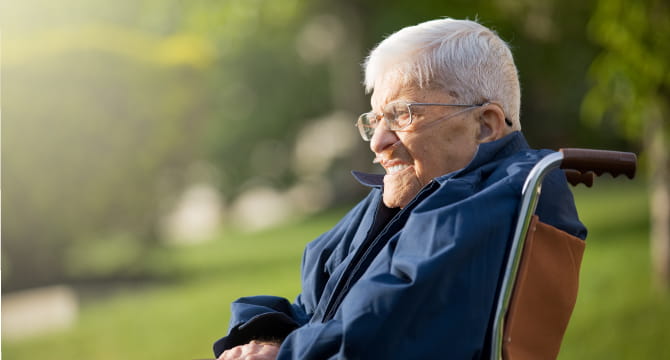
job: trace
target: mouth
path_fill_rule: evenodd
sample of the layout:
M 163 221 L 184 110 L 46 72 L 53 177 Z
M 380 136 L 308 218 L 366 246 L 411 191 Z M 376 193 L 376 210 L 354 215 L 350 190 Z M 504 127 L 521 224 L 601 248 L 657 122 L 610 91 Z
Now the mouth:
M 400 165 L 396 165 L 384 168 L 386 169 L 387 174 L 392 175 L 401 171 L 409 167 L 409 165 L 403 164 L 398 164 Z
M 393 175 L 405 171 L 413 166 L 412 163 L 413 162 L 412 158 L 408 153 L 401 142 L 397 141 L 382 153 L 375 153 L 375 157 L 372 163 L 379 163 L 385 170 L 387 175 Z

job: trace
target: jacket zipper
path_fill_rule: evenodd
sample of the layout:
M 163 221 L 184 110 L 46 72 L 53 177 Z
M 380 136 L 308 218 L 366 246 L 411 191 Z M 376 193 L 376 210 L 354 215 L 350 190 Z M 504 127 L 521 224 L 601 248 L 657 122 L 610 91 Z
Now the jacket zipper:
M 378 246 L 380 241 L 387 233 L 391 227 L 401 219 L 406 213 L 410 212 L 417 203 L 422 200 L 425 194 L 432 191 L 436 183 L 433 179 L 430 184 L 423 189 L 410 203 L 392 218 L 389 222 L 368 246 L 361 245 L 361 248 L 357 251 L 364 251 L 363 255 L 356 261 L 349 264 L 347 270 L 342 275 L 331 296 L 327 307 L 322 318 L 322 323 L 332 319 L 356 278 L 356 274 L 367 269 L 361 269 L 365 261 Z M 385 243 L 374 253 L 377 254 L 382 250 Z

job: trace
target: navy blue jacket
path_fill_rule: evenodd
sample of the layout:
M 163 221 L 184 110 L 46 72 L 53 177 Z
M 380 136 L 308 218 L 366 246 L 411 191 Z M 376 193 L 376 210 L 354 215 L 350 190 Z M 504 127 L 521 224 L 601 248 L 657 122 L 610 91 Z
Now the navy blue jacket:
M 373 187 L 369 195 L 353 208 L 336 226 L 307 245 L 302 262 L 302 291 L 293 304 L 282 298 L 267 296 L 245 297 L 233 303 L 229 335 L 214 343 L 214 351 L 217 356 L 226 349 L 257 339 L 283 339 L 277 359 L 477 359 L 483 356 L 505 253 L 517 218 L 522 185 L 532 165 L 551 152 L 547 150 L 530 150 L 520 131 L 499 140 L 480 145 L 472 161 L 463 169 L 434 179 L 402 210 L 386 208 L 382 203 L 381 176 L 358 174 L 359 180 Z M 545 178 L 537 212 L 541 220 L 580 238 L 585 238 L 586 230 L 578 219 L 571 192 L 561 171 L 554 171 Z

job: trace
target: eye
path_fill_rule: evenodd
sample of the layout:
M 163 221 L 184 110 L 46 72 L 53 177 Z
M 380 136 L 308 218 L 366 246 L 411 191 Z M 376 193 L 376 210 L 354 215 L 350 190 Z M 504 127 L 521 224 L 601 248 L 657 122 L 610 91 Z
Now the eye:
M 369 127 L 374 128 L 378 125 L 380 117 L 380 116 L 375 113 L 371 113 L 373 112 L 369 113 L 368 112 L 367 119 Z
M 403 128 L 409 125 L 411 121 L 410 113 L 408 111 L 404 110 L 398 112 L 396 118 L 395 122 L 399 128 Z
M 397 102 L 393 104 L 391 111 L 393 113 L 392 117 L 389 117 L 394 125 L 395 129 L 401 129 L 409 125 L 411 121 L 411 116 L 408 105 L 404 102 Z
M 388 120 L 392 122 L 396 117 L 396 112 L 391 108 L 385 108 L 383 113 L 383 117 Z

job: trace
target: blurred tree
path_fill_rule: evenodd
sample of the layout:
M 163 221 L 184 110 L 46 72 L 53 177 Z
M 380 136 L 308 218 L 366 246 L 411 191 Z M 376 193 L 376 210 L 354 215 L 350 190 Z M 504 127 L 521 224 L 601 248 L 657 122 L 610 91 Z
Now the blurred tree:
M 188 180 L 191 163 L 205 160 L 217 169 L 215 179 L 229 202 L 254 185 L 289 189 L 304 177 L 296 167 L 295 152 L 309 152 L 295 143 L 306 133 L 319 135 L 312 138 L 344 143 L 343 135 L 358 139 L 353 123 L 356 115 L 368 109 L 360 65 L 367 51 L 387 35 L 405 26 L 443 16 L 477 19 L 498 31 L 512 46 L 522 79 L 524 131 L 534 146 L 553 147 L 612 141 L 611 134 L 580 128 L 577 117 L 579 100 L 586 90 L 585 74 L 595 50 L 582 34 L 593 4 L 579 0 L 540 0 L 415 1 L 409 6 L 402 2 L 335 0 L 148 0 L 111 2 L 103 0 L 27 0 L 19 2 L 0 2 L 3 30 L 3 185 L 3 277 L 11 279 L 3 287 L 26 286 L 80 277 L 138 273 L 147 250 L 157 242 L 156 224 L 165 205 Z M 364 142 L 356 142 L 358 157 L 334 147 L 343 153 L 330 159 L 322 175 L 337 191 L 336 202 L 352 202 L 366 190 L 350 179 L 349 170 L 374 170 Z M 322 124 L 323 118 L 347 125 L 331 128 Z M 318 134 L 329 129 L 344 129 L 341 134 Z
M 164 197 L 177 190 L 184 179 L 187 166 L 202 153 L 201 146 L 194 146 L 202 136 L 203 69 L 212 57 L 205 43 L 187 34 L 160 35 L 125 24 L 135 11 L 128 3 L 96 10 L 94 5 L 71 0 L 54 8 L 46 2 L 30 1 L 23 3 L 3 4 L 3 89 L 3 163 L 2 182 L 6 190 L 2 199 L 3 290 L 74 280 L 142 276 L 146 251 L 158 241 L 156 227 Z
M 637 1 L 615 0 L 600 0 L 589 25 L 589 32 L 594 41 L 602 47 L 602 51 L 591 65 L 590 76 L 594 83 L 583 103 L 583 115 L 587 120 L 616 126 L 629 138 L 642 140 L 649 172 L 651 215 L 651 247 L 655 280 L 661 288 L 670 289 L 670 154 L 670 45 L 667 37 L 670 33 L 670 4 L 663 0 L 641 0 Z
M 0 12 L 4 27 L 3 93 L 3 183 L 8 190 L 3 198 L 3 286 L 5 290 L 75 279 L 141 276 L 145 252 L 157 243 L 157 224 L 166 202 L 189 178 L 189 165 L 204 158 L 215 164 L 221 175 L 221 190 L 232 198 L 251 182 L 269 183 L 273 187 L 288 187 L 295 179 L 290 157 L 296 136 L 307 121 L 333 113 L 334 108 L 361 111 L 350 89 L 358 85 L 360 53 L 356 46 L 344 47 L 349 28 L 344 25 L 346 13 L 333 13 L 303 0 L 272 1 L 150 0 L 111 3 L 104 1 L 65 0 L 57 5 L 44 0 L 29 0 L 18 3 L 2 3 Z

